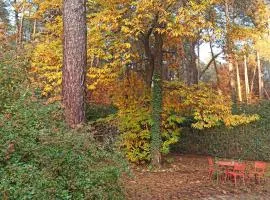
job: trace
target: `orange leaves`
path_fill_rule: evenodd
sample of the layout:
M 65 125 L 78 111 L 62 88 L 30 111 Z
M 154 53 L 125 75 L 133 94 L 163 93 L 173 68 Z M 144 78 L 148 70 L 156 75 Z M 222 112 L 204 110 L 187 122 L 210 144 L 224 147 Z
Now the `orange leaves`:
M 113 102 L 120 110 L 126 110 L 135 111 L 139 108 L 145 108 L 149 109 L 150 103 L 150 93 L 146 87 L 142 78 L 135 73 L 131 72 L 127 77 L 122 80 L 119 80 L 119 81 L 116 88 L 115 89 L 113 97 Z

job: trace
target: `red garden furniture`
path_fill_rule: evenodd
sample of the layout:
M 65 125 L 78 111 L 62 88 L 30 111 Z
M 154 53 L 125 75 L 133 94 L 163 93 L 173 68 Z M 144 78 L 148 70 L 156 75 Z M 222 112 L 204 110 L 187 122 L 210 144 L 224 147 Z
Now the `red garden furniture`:
M 246 164 L 242 163 L 234 163 L 233 171 L 231 171 L 227 172 L 228 177 L 229 177 L 233 178 L 235 186 L 236 186 L 238 176 L 241 180 L 242 178 L 242 180 L 245 186 L 245 178 L 246 178 L 245 176 Z
M 236 161 L 219 161 L 217 163 L 219 169 L 221 169 L 219 170 L 223 172 L 222 175 L 224 176 L 224 180 L 226 181 L 228 177 L 228 172 L 233 171 L 234 166 L 235 162 Z
M 208 169 L 208 177 L 211 181 L 214 172 L 215 170 L 214 162 L 212 158 L 213 157 L 207 157 L 208 161 L 209 168 Z
M 266 164 L 265 162 L 257 161 L 256 161 L 254 165 L 254 169 L 250 172 L 249 173 L 249 178 L 250 178 L 254 177 L 256 181 L 257 179 L 260 185 L 261 179 L 263 179 L 265 181 Z
M 207 157 L 208 161 L 209 168 L 208 169 L 208 178 L 211 180 L 215 172 L 217 177 L 217 181 L 218 183 L 219 179 L 220 174 L 223 174 L 223 171 L 219 171 L 221 170 L 217 167 L 215 165 L 214 161 L 212 157 Z

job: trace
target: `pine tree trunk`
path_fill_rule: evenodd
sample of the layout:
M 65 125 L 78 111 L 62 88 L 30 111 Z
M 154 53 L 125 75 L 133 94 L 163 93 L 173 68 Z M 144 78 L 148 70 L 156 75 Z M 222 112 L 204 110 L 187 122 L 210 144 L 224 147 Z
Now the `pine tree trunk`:
M 34 19 L 33 27 L 32 40 L 34 40 L 36 35 L 37 19 Z
M 239 103 L 240 102 L 242 102 L 242 98 L 241 83 L 240 76 L 238 63 L 237 62 L 235 66 L 236 66 L 237 81 L 238 96 Z
M 226 47 L 225 52 L 227 55 L 227 59 L 229 71 L 230 81 L 231 96 L 232 102 L 236 103 L 237 98 L 236 97 L 235 77 L 235 72 L 232 60 L 233 60 L 232 51 L 232 42 L 230 36 L 229 38 L 229 33 L 231 28 L 230 27 L 230 20 L 229 9 L 229 5 L 228 0 L 226 0 L 225 3 L 225 8 L 226 26 Z
M 259 52 L 257 52 L 257 63 L 258 73 L 258 77 L 259 93 L 259 98 L 262 99 L 263 97 L 263 85 L 262 78 L 261 65 Z
M 22 45 L 23 40 L 23 36 L 24 22 L 24 7 L 23 5 L 22 11 L 22 15 L 20 21 L 19 29 L 18 44 Z
M 144 48 L 146 59 L 146 63 L 145 76 L 145 80 L 147 87 L 151 88 L 153 75 L 154 71 L 154 59 L 153 55 L 151 51 L 150 44 L 150 36 L 152 32 L 152 31 L 145 36 L 144 41 Z
M 255 67 L 253 73 L 251 84 L 250 93 L 251 95 L 250 96 L 252 97 L 254 93 L 254 84 L 256 75 L 257 67 Z
M 63 84 L 62 82 L 63 90 L 63 102 L 65 113 L 65 118 L 69 126 L 73 128 L 85 122 L 85 71 L 87 58 L 86 51 L 87 38 L 86 23 L 86 0 L 63 0 L 63 12 L 64 34 L 64 64 L 62 72 L 63 72 Z
M 153 80 L 152 101 L 152 122 L 153 122 L 151 130 L 151 162 L 152 166 L 157 167 L 161 166 L 160 165 L 161 159 L 161 155 L 160 150 L 162 142 L 161 135 L 161 123 L 162 101 L 162 83 L 163 79 L 162 75 L 163 55 L 162 51 L 163 43 L 163 39 L 161 34 L 157 33 L 155 33 L 155 51 L 154 62 L 155 66 Z
M 196 54 L 196 42 L 190 41 L 189 44 L 189 54 L 190 58 L 189 61 L 189 65 L 187 69 L 187 81 L 188 85 L 198 84 L 198 72 L 196 60 L 197 59 Z
M 16 44 L 20 43 L 19 42 L 19 28 L 20 30 L 19 23 L 19 19 L 18 12 L 15 8 L 14 10 L 15 19 L 16 29 Z M 16 5 L 17 4 L 17 0 L 14 0 L 13 4 Z
M 245 54 L 244 59 L 244 65 L 245 79 L 245 83 L 246 99 L 247 103 L 249 103 L 250 95 L 249 79 L 248 74 L 248 69 L 247 58 Z

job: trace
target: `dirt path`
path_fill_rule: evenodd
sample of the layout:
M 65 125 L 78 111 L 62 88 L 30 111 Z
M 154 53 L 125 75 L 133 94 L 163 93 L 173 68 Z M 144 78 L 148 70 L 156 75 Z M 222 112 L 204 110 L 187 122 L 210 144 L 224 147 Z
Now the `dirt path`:
M 187 200 L 199 199 L 210 200 L 231 200 L 235 199 L 251 200 L 257 199 L 262 200 L 270 200 L 270 183 L 269 178 L 265 184 L 259 185 L 252 182 L 249 183 L 245 186 L 239 183 L 239 185 L 235 188 L 233 184 L 229 182 L 225 183 L 218 183 L 215 181 L 208 180 L 207 173 L 208 166 L 206 157 L 188 155 L 186 156 L 177 155 L 170 158 L 172 162 L 169 164 L 165 164 L 162 169 L 152 172 L 146 168 L 140 167 L 134 167 L 132 170 L 132 176 L 123 178 L 126 191 L 127 198 L 131 200 L 172 200 L 176 199 Z

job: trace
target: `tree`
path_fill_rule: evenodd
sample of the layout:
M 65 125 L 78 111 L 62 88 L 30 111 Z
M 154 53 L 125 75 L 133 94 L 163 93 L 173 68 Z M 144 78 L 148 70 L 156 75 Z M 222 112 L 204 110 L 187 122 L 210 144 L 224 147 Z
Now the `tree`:
M 6 45 L 7 41 L 8 26 L 9 22 L 8 17 L 8 13 L 7 11 L 5 2 L 2 0 L 0 0 L 0 49 L 1 53 L 0 51 L 0 57 L 1 55 L 5 50 L 4 46 Z
M 64 64 L 62 72 L 63 72 L 63 84 L 62 82 L 63 90 L 62 89 L 63 97 L 63 102 L 65 113 L 65 117 L 67 122 L 69 126 L 73 128 L 85 121 L 85 71 L 87 60 L 86 46 L 87 44 L 86 13 L 86 0 L 63 0 L 63 14 L 64 36 Z
M 6 4 L 5 1 L 1 0 L 0 1 L 0 22 L 7 23 L 8 23 L 9 19 L 8 21 L 8 13 L 6 8 Z
M 175 143 L 176 140 L 171 140 L 172 132 L 162 133 L 164 117 L 161 113 L 164 111 L 164 93 L 168 90 L 164 86 L 167 81 L 185 81 L 191 86 L 196 86 L 198 82 L 198 72 L 196 64 L 197 56 L 194 49 L 203 41 L 209 42 L 206 36 L 211 38 L 211 48 L 215 47 L 222 48 L 224 53 L 228 54 L 227 45 L 229 45 L 230 55 L 234 56 L 237 41 L 242 41 L 241 37 L 236 37 L 234 33 L 240 33 L 246 29 L 254 31 L 257 23 L 244 22 L 250 19 L 249 14 L 254 12 L 243 13 L 240 9 L 231 8 L 235 5 L 229 0 L 227 21 L 225 15 L 225 7 L 224 0 L 193 0 L 189 1 L 167 0 L 157 0 L 153 1 L 145 0 L 96 0 L 87 2 L 88 18 L 87 30 L 89 34 L 87 47 L 88 57 L 87 85 L 91 94 L 100 93 L 108 93 L 99 89 L 110 88 L 108 92 L 112 102 L 119 108 L 119 113 L 126 113 L 121 116 L 129 122 L 124 125 L 133 125 L 137 128 L 142 126 L 148 133 L 152 130 L 150 143 L 150 134 L 136 130 L 129 131 L 131 139 L 148 136 L 144 146 L 152 146 L 152 161 L 154 165 L 160 161 L 160 149 L 169 144 Z M 39 9 L 37 13 L 39 25 L 42 29 L 36 38 L 39 43 L 35 46 L 33 63 L 37 69 L 42 91 L 44 96 L 51 97 L 59 94 L 61 90 L 61 64 L 62 12 L 60 0 L 36 0 Z M 136 96 L 141 97 L 140 93 L 147 93 L 145 113 L 152 117 L 149 124 L 141 123 L 134 119 L 134 113 L 141 117 L 145 115 L 138 113 L 138 108 L 143 103 L 133 105 L 129 98 Z M 130 77 L 134 73 L 145 85 L 146 89 L 139 93 L 134 92 L 136 85 L 131 88 Z M 213 50 L 211 62 L 206 66 L 205 71 L 214 63 L 216 72 L 219 66 L 215 59 L 223 53 L 215 54 Z M 122 100 L 123 108 L 115 104 L 116 97 Z M 120 82 L 125 82 L 124 86 L 118 90 L 118 86 L 123 84 Z M 237 15 L 232 15 L 234 10 L 237 10 Z M 246 28 L 247 25 L 255 28 L 251 29 Z M 221 78 L 221 83 L 228 83 Z M 150 153 L 145 156 L 150 159 Z M 210 9 L 212 17 L 208 15 Z M 133 91 L 134 95 L 128 95 Z M 119 98 L 119 94 L 124 95 Z
M 154 35 L 155 39 L 155 51 L 156 49 L 154 60 L 154 67 L 155 65 L 153 79 L 152 100 L 152 118 L 151 139 L 151 162 L 153 166 L 157 167 L 161 164 L 160 163 L 161 158 L 160 151 L 162 145 L 161 132 L 161 121 L 162 105 L 163 101 L 162 94 L 163 90 L 162 89 L 163 79 L 162 75 L 163 59 L 163 55 L 162 51 L 163 47 L 163 37 L 160 33 L 156 32 L 155 33 Z

